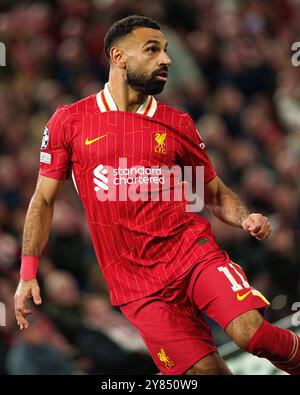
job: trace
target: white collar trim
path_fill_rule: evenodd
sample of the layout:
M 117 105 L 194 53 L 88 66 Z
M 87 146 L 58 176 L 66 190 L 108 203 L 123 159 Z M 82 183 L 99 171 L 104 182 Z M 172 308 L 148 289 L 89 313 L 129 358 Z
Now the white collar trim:
M 96 100 L 99 108 L 101 112 L 114 111 L 118 111 L 117 105 L 116 104 L 113 99 L 109 90 L 108 83 L 106 83 L 103 90 L 96 94 Z M 157 102 L 153 96 L 148 95 L 145 101 L 138 109 L 136 113 L 143 115 L 146 115 L 150 117 L 153 117 L 157 108 Z

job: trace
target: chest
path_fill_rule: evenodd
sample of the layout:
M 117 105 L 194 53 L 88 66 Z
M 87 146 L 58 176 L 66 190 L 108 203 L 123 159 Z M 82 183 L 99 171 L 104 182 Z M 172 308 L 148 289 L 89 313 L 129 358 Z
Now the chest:
M 161 166 L 165 165 L 170 166 L 176 164 L 181 149 L 180 132 L 173 127 L 165 123 L 146 118 L 139 115 L 117 112 L 111 112 L 102 116 L 96 115 L 85 117 L 73 127 L 72 154 L 72 162 L 82 170 L 86 170 L 100 163 L 104 165 L 117 166 L 121 158 L 125 158 L 129 166 L 143 165 L 144 166 Z

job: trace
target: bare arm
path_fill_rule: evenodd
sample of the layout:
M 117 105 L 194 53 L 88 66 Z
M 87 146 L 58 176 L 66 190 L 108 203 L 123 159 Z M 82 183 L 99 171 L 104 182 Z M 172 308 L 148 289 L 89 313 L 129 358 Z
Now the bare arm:
M 231 225 L 241 227 L 243 222 L 248 216 L 250 212 L 235 193 L 225 185 L 219 177 L 215 177 L 212 181 L 205 185 L 205 202 L 207 206 L 214 215 L 224 222 Z
M 40 257 L 47 242 L 49 237 L 53 214 L 55 199 L 60 187 L 63 182 L 43 176 L 39 176 L 35 192 L 30 202 L 24 226 L 22 252 L 22 256 L 35 256 Z M 35 304 L 41 304 L 40 290 L 36 279 L 25 281 L 21 279 L 15 294 L 15 315 L 20 329 L 28 328 L 29 324 L 25 317 L 32 312 L 25 307 L 26 300 L 32 297 Z
M 247 207 L 233 191 L 225 185 L 219 177 L 215 177 L 212 181 L 205 185 L 205 202 L 207 206 L 214 215 L 227 224 L 243 228 L 244 230 L 248 232 L 253 236 L 260 240 L 265 239 L 268 237 L 271 231 L 271 227 L 268 219 L 261 214 L 255 213 L 251 213 Z
M 54 203 L 60 186 L 63 182 L 43 176 L 39 176 L 35 192 L 30 202 L 25 221 L 23 236 L 22 255 L 24 256 L 31 255 L 40 257 L 48 240 L 51 226 L 54 208 Z

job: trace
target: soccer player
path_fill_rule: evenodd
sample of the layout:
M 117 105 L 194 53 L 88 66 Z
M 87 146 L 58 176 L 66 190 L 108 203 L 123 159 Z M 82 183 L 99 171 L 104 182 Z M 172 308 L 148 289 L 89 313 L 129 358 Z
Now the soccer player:
M 163 374 L 231 374 L 218 352 L 202 312 L 217 322 L 240 348 L 259 357 L 266 358 L 276 366 L 291 374 L 300 374 L 300 359 L 299 338 L 293 332 L 273 326 L 263 318 L 262 312 L 269 305 L 264 296 L 250 285 L 242 268 L 232 261 L 226 252 L 218 247 L 207 220 L 187 209 L 187 199 L 161 199 L 164 188 L 174 191 L 186 181 L 165 185 L 161 168 L 184 167 L 191 166 L 195 172 L 201 165 L 204 169 L 204 202 L 215 215 L 227 224 L 241 228 L 255 238 L 265 240 L 272 231 L 268 219 L 259 213 L 251 213 L 235 194 L 218 177 L 205 151 L 205 147 L 189 115 L 159 102 L 152 96 L 161 92 L 166 82 L 171 61 L 167 53 L 167 41 L 158 24 L 149 18 L 138 16 L 130 16 L 113 24 L 106 34 L 104 45 L 110 64 L 109 80 L 102 91 L 72 104 L 59 107 L 46 126 L 42 140 L 39 175 L 35 192 L 30 203 L 24 227 L 20 280 L 15 297 L 16 318 L 21 330 L 28 328 L 26 300 L 32 297 L 36 305 L 41 304 L 40 290 L 36 278 L 40 257 L 47 242 L 50 230 L 55 199 L 59 189 L 71 170 L 74 182 L 85 211 L 96 254 L 110 290 L 111 303 L 120 308 L 125 317 L 136 326 L 144 340 L 155 363 Z M 140 199 L 126 199 L 125 195 L 133 186 Z M 151 199 L 144 187 L 151 183 L 154 189 Z M 191 189 L 195 187 L 193 174 L 190 180 Z

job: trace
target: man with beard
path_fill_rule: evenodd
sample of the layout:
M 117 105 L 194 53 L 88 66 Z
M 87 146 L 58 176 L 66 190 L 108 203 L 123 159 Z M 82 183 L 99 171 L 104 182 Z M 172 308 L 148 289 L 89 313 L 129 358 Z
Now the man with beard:
M 28 210 L 24 230 L 20 281 L 15 298 L 16 318 L 21 329 L 28 328 L 26 299 L 33 297 L 35 304 L 41 304 L 41 299 L 36 276 L 40 257 L 49 235 L 55 198 L 60 186 L 66 178 L 71 164 L 75 185 L 84 207 L 96 254 L 110 290 L 110 300 L 139 330 L 153 359 L 163 374 L 231 374 L 218 353 L 209 328 L 200 311 L 220 324 L 229 336 L 243 349 L 258 356 L 267 358 L 276 366 L 292 374 L 300 374 L 299 338 L 292 332 L 272 326 L 260 314 L 269 303 L 260 292 L 249 285 L 244 272 L 216 243 L 207 220 L 187 209 L 188 199 L 162 199 L 162 194 L 167 190 L 177 193 L 186 181 L 165 180 L 161 169 L 177 166 L 186 173 L 189 165 L 194 172 L 188 180 L 193 191 L 202 183 L 197 174 L 198 167 L 204 168 L 203 186 L 205 203 L 219 219 L 231 225 L 239 227 L 260 240 L 266 239 L 272 231 L 268 219 L 261 214 L 251 213 L 240 200 L 218 177 L 205 151 L 205 146 L 189 115 L 157 101 L 152 95 L 160 93 L 165 85 L 171 61 L 167 53 L 167 42 L 157 23 L 149 18 L 138 16 L 130 16 L 115 23 L 106 34 L 104 45 L 110 64 L 109 81 L 101 92 L 70 105 L 59 107 L 45 128 L 41 150 L 40 171 L 36 189 Z M 151 199 L 146 188 L 151 178 Z

